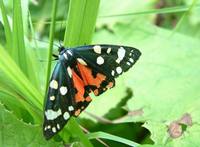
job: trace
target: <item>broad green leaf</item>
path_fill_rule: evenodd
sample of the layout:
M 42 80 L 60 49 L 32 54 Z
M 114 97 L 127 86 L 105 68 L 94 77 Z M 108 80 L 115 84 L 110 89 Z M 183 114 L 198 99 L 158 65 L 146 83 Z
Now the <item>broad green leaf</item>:
M 144 1 L 146 2 L 139 0 L 127 0 L 123 2 L 119 0 L 111 0 L 113 1 L 102 0 L 101 3 L 98 16 L 97 27 L 99 27 L 106 24 L 107 25 L 110 27 L 117 23 L 124 23 L 131 22 L 135 19 L 138 18 L 137 15 L 130 16 L 126 17 L 105 17 L 107 16 L 121 14 L 132 13 L 137 12 L 143 10 L 152 9 L 153 7 L 153 1 Z
M 97 97 L 93 95 L 91 95 L 92 99 L 93 99 L 91 104 L 87 107 L 86 111 L 90 112 L 90 113 L 95 115 L 99 117 L 103 116 L 107 113 L 108 113 L 110 109 L 115 108 L 118 103 L 127 95 L 126 91 L 128 87 L 129 86 L 122 86 L 125 84 L 123 78 L 123 77 L 120 78 L 116 80 L 116 85 L 115 87 L 111 89 L 106 91 L 106 92 L 101 95 Z M 83 112 L 80 116 L 87 117 L 94 120 L 94 118 L 89 116 Z M 103 106 L 103 110 L 102 108 Z
M 114 34 L 110 34 L 106 31 L 103 30 L 98 32 L 95 37 L 95 42 L 113 43 L 117 44 L 130 45 L 138 48 L 142 51 L 142 56 L 133 68 L 124 75 L 125 85 L 132 88 L 134 94 L 133 98 L 129 100 L 127 107 L 126 107 L 128 111 L 136 111 L 141 109 L 143 113 L 139 115 L 126 117 L 120 122 L 125 122 L 140 121 L 149 123 L 147 128 L 152 132 L 152 138 L 156 144 L 162 144 L 171 145 L 170 138 L 173 140 L 173 144 L 181 144 L 185 146 L 189 143 L 198 144 L 198 140 L 195 140 L 196 135 L 200 135 L 197 131 L 193 134 L 192 130 L 199 127 L 198 123 L 200 118 L 200 112 L 198 108 L 200 104 L 200 91 L 199 93 L 200 80 L 199 76 L 200 71 L 198 67 L 200 62 L 200 52 L 199 48 L 200 44 L 198 40 L 187 36 L 176 33 L 172 36 L 170 31 L 158 28 L 148 24 L 138 25 L 142 23 L 138 21 L 131 24 L 119 24 L 114 26 L 113 29 Z M 192 118 L 192 127 L 188 126 L 188 131 L 185 131 L 181 137 L 183 139 L 172 139 L 167 131 L 168 125 L 173 121 L 180 119 L 185 113 L 189 113 Z M 187 141 L 185 139 L 187 134 L 191 139 L 194 135 L 194 140 Z M 167 138 L 166 142 L 162 141 Z M 122 88 L 124 85 L 120 85 Z M 153 124 L 157 123 L 157 125 Z
M 29 124 L 27 124 L 19 120 L 10 112 L 6 110 L 2 104 L 0 104 L 0 146 L 4 147 L 8 146 L 27 147 L 27 145 L 31 147 L 37 147 L 35 146 L 46 147 L 59 147 L 64 146 L 60 143 L 57 143 L 52 140 L 48 141 L 46 141 L 42 135 L 42 131 L 41 126 L 37 126 Z
M 68 123 L 67 127 L 69 127 L 69 130 L 73 136 L 74 137 L 76 138 L 77 136 L 79 141 L 80 140 L 82 144 L 86 147 L 93 147 L 93 146 L 90 142 L 86 136 L 79 127 L 79 126 L 73 117 L 71 118 L 70 119 Z
M 195 9 L 192 9 L 191 13 L 188 15 L 190 15 L 189 19 L 192 24 L 194 24 L 198 25 L 200 22 L 200 15 L 199 10 L 200 12 L 200 7 L 199 7 Z M 185 0 L 183 1 L 187 4 L 185 5 L 191 5 L 189 4 L 193 3 L 194 0 Z M 200 5 L 200 0 L 195 0 L 197 1 L 197 5 Z

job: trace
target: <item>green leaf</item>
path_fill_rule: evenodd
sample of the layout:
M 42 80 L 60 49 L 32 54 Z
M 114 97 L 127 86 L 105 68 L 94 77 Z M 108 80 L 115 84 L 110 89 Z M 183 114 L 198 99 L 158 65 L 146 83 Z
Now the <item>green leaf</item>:
M 73 117 L 71 117 L 69 121 L 67 126 L 69 127 L 69 130 L 73 136 L 78 137 L 85 147 L 93 147 L 93 146 L 90 142 L 86 136 L 82 131 L 77 123 Z
M 91 96 L 93 99 L 92 104 L 89 105 L 86 110 L 87 112 L 91 112 L 90 113 L 100 117 L 105 115 L 107 113 L 113 108 L 115 108 L 118 103 L 126 96 L 126 91 L 128 87 L 126 86 L 122 86 L 124 85 L 124 81 L 123 77 L 120 77 L 120 78 L 116 80 L 116 86 L 113 88 L 107 91 L 103 94 L 97 97 L 93 95 Z M 88 115 L 83 113 L 82 112 L 81 117 L 84 117 L 89 118 L 95 121 L 94 118 Z M 103 110 L 102 107 L 102 106 L 105 106 Z
M 41 126 L 36 126 L 29 124 L 27 124 L 17 119 L 16 118 L 12 113 L 8 111 L 0 104 L 0 146 L 4 147 L 9 146 L 15 146 L 26 147 L 27 145 L 31 147 L 37 147 L 35 146 L 46 147 L 59 147 L 63 146 L 61 143 L 57 143 L 52 140 L 48 141 L 46 141 L 42 135 L 42 133 Z
M 189 15 L 191 17 L 188 17 L 190 23 L 197 25 L 200 23 L 200 15 L 199 10 L 200 12 L 200 7 L 195 8 L 197 9 L 192 9 Z M 185 5 L 191 5 L 194 1 L 195 0 L 185 0 L 183 1 L 187 4 Z M 199 6 L 200 4 L 200 0 L 197 0 L 196 4 L 197 2 L 196 6 Z
M 143 10 L 145 10 L 152 9 L 154 1 L 144 1 L 146 2 L 139 0 L 126 0 L 126 2 L 123 2 L 119 0 L 115 0 L 109 1 L 105 0 L 101 0 L 101 3 L 99 11 L 99 17 L 97 23 L 97 27 L 100 27 L 106 25 L 110 28 L 112 28 L 113 25 L 117 23 L 124 23 L 131 22 L 137 18 L 140 19 L 138 14 L 129 16 L 127 17 L 119 17 L 119 15 L 124 14 L 127 16 L 126 14 L 129 13 L 138 13 L 136 12 L 144 13 L 140 11 Z M 117 17 L 113 17 L 115 15 L 117 15 Z M 111 17 L 107 17 L 107 16 L 111 16 Z
M 9 90 L 10 89 L 9 87 L 5 88 L 5 84 L 4 86 L 0 86 L 0 102 L 6 106 L 6 108 L 14 112 L 12 113 L 15 114 L 18 118 L 22 119 L 26 122 L 34 122 L 33 118 L 37 118 L 38 117 L 35 113 L 35 109 L 28 103 L 23 100 L 18 94 L 14 92 Z
M 167 135 L 168 128 L 167 127 L 163 122 L 163 124 L 159 122 L 153 121 L 150 121 L 146 122 L 143 126 L 149 130 L 150 130 L 151 134 L 151 139 L 155 141 L 153 142 L 158 145 L 165 145 L 168 138 L 169 137 L 165 137 L 163 136 Z
M 123 75 L 125 84 L 133 90 L 134 96 L 128 103 L 126 107 L 127 111 L 132 112 L 139 110 L 143 112 L 138 115 L 128 115 L 121 120 L 121 122 L 146 122 L 145 127 L 150 130 L 152 136 L 151 137 L 155 143 L 155 145 L 180 146 L 186 146 L 190 143 L 194 146 L 199 143 L 198 139 L 194 139 L 200 134 L 198 131 L 191 131 L 195 129 L 199 130 L 200 113 L 199 109 L 200 101 L 199 82 L 200 84 L 199 74 L 200 52 L 199 47 L 200 45 L 199 40 L 188 36 L 177 33 L 171 36 L 171 31 L 165 30 L 146 23 L 141 20 L 128 24 L 118 24 L 113 27 L 112 34 L 102 29 L 95 36 L 94 42 L 114 43 L 116 44 L 129 45 L 140 49 L 142 53 L 141 57 L 137 63 L 135 64 L 133 68 Z M 168 132 L 169 124 L 174 121 L 178 120 L 186 113 L 190 113 L 192 120 L 192 125 L 187 127 L 186 131 L 177 140 L 170 137 Z M 124 85 L 119 86 L 123 87 Z M 139 25 L 143 23 L 143 25 Z

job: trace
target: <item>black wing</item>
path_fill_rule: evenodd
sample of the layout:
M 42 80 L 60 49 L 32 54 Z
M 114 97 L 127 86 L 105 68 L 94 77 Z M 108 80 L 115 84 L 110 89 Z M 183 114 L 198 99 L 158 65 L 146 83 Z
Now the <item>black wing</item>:
M 66 67 L 61 61 L 59 61 L 56 66 L 53 73 L 51 78 L 47 96 L 45 105 L 44 120 L 43 129 L 43 133 L 46 139 L 49 139 L 60 131 L 64 126 L 67 122 L 70 117 L 70 116 L 74 114 L 75 106 L 74 98 L 75 94 L 75 90 L 73 89 L 73 85 L 72 80 L 70 76 L 71 76 L 71 69 L 70 67 Z
M 86 77 L 86 82 L 89 79 L 94 78 L 92 79 L 98 78 L 102 82 L 97 84 L 94 82 L 87 82 L 86 85 L 93 91 L 95 95 L 99 95 L 101 94 L 109 88 L 111 88 L 115 85 L 115 81 L 114 79 L 133 66 L 139 58 L 141 54 L 141 53 L 138 49 L 131 47 L 124 46 L 110 45 L 90 45 L 88 46 L 82 46 L 74 48 L 72 48 L 73 54 L 74 52 L 74 57 L 76 58 L 79 63 L 88 68 L 86 72 L 82 70 L 83 68 L 84 67 L 80 67 L 80 72 L 82 71 L 82 77 Z M 93 74 L 88 73 L 89 69 L 90 69 L 92 73 Z M 102 75 L 97 75 L 100 73 Z M 105 78 L 101 77 L 105 76 Z

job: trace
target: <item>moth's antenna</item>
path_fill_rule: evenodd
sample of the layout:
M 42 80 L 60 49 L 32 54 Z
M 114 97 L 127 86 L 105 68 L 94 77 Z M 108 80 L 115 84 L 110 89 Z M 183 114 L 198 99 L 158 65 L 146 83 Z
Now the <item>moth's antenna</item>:
M 33 24 L 32 26 L 33 23 L 31 17 L 29 9 L 28 12 L 28 17 L 29 23 L 28 24 L 30 28 L 32 33 L 30 34 L 32 34 L 30 39 L 36 42 L 35 43 L 37 46 L 37 42 L 35 41 L 39 41 L 44 42 L 48 44 L 49 44 L 49 41 L 45 41 L 37 38 L 35 36 L 35 32 L 33 28 Z M 58 45 L 53 42 L 53 44 L 54 46 L 59 47 Z
M 50 43 L 47 41 L 41 40 L 36 38 L 32 38 L 35 40 L 47 43 L 48 44 Z M 61 47 L 57 44 L 56 45 L 53 41 L 53 45 L 57 47 Z
M 63 24 L 62 17 L 63 19 L 64 18 L 64 14 L 61 18 L 61 21 L 59 33 L 60 34 L 63 34 L 61 33 L 62 27 L 62 22 Z M 59 48 L 63 47 L 62 46 L 61 42 L 60 35 L 59 36 Z
M 61 38 L 59 34 L 58 40 L 59 42 L 59 49 L 62 45 L 61 44 Z M 60 34 L 61 34 L 62 24 L 62 20 L 61 23 L 59 33 Z M 61 19 L 62 19 L 62 18 L 61 17 Z
M 61 33 L 62 35 L 61 30 L 63 26 L 63 19 L 64 21 L 67 13 L 68 12 L 66 10 L 68 10 L 69 9 L 64 10 L 66 11 L 66 13 L 65 11 L 63 17 L 61 17 L 62 21 L 61 19 L 60 31 L 60 35 Z M 59 44 L 61 49 L 63 46 L 61 42 L 61 38 L 60 40 L 59 38 Z M 60 38 L 60 36 L 58 37 Z M 63 38 L 62 37 L 62 39 L 63 39 Z

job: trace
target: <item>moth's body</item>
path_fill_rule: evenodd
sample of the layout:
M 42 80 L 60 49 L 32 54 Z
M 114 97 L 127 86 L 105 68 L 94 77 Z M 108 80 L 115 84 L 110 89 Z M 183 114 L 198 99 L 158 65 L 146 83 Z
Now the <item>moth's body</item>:
M 45 103 L 44 124 L 43 126 L 44 130 L 44 136 L 48 139 L 50 138 L 62 129 L 67 122 L 70 116 L 78 116 L 88 105 L 92 100 L 89 95 L 90 92 L 92 92 L 97 96 L 101 94 L 115 85 L 115 78 L 122 74 L 124 72 L 128 70 L 138 59 L 141 54 L 139 50 L 131 47 L 120 46 L 110 45 L 90 45 L 88 46 L 80 46 L 80 47 L 65 49 L 67 48 L 61 48 L 59 55 L 59 59 L 56 65 L 51 78 L 47 96 L 46 105 Z

